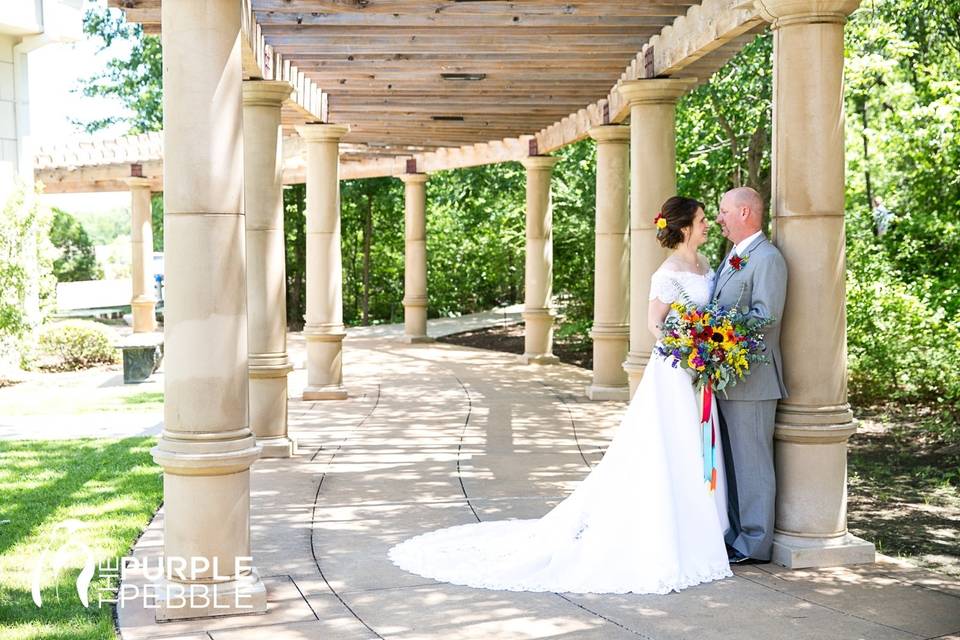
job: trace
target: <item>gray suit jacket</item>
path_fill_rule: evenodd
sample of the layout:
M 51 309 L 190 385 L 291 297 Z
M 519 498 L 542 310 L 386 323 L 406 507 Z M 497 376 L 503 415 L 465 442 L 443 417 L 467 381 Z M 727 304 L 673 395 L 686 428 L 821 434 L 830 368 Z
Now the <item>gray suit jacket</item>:
M 732 307 L 738 304 L 742 312 L 761 317 L 773 317 L 774 323 L 764 328 L 767 363 L 751 365 L 751 373 L 732 387 L 726 389 L 726 397 L 731 400 L 773 400 L 788 397 L 783 381 L 780 341 L 781 323 L 784 307 L 787 279 L 787 269 L 784 259 L 777 248 L 762 235 L 748 245 L 744 253 L 749 259 L 738 272 L 729 266 L 730 253 L 718 271 L 714 287 L 713 300 L 726 307 Z

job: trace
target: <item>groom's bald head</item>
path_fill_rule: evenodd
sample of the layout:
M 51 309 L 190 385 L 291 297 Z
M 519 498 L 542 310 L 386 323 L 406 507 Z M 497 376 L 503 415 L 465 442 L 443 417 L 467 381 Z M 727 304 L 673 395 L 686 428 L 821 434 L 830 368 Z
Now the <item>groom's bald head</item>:
M 735 243 L 750 236 L 762 228 L 764 206 L 762 197 L 757 191 L 749 187 L 740 187 L 728 191 L 721 200 L 720 209 L 717 220 L 721 227 L 724 236 Z

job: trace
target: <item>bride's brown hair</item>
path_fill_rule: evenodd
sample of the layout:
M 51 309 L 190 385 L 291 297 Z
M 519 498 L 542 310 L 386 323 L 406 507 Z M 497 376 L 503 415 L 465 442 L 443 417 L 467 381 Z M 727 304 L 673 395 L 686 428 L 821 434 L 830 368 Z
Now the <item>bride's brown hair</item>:
M 680 196 L 672 196 L 663 203 L 659 216 L 667 222 L 664 227 L 657 230 L 657 239 L 664 248 L 672 249 L 683 242 L 684 238 L 682 229 L 692 226 L 698 209 L 705 209 L 705 205 L 701 202 L 694 199 Z

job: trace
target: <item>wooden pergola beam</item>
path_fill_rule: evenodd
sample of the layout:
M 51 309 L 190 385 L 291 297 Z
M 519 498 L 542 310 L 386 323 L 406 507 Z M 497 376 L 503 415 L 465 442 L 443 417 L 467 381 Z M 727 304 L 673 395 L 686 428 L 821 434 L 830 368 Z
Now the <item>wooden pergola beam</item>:
M 516 31 L 543 28 L 561 31 L 589 28 L 598 30 L 607 28 L 620 30 L 654 26 L 663 27 L 675 18 L 675 8 L 658 5 L 651 9 L 638 8 L 638 3 L 608 3 L 615 8 L 619 6 L 618 13 L 601 13 L 596 10 L 591 13 L 540 13 L 529 10 L 518 4 L 514 4 L 515 10 L 511 12 L 466 15 L 453 13 L 448 10 L 437 13 L 375 13 L 291 12 L 254 9 L 257 20 L 268 34 L 281 29 L 300 29 L 365 27 L 437 29 L 462 27 L 468 22 L 470 28 L 499 29 Z
M 292 100 L 284 106 L 282 121 L 285 130 L 308 121 L 345 122 L 353 125 L 343 148 L 343 178 L 391 175 L 404 172 L 410 159 L 424 172 L 521 159 L 533 151 L 542 155 L 583 138 L 592 126 L 625 121 L 629 108 L 616 89 L 621 81 L 664 76 L 706 78 L 765 26 L 751 1 L 733 0 L 674 1 L 562 0 L 459 2 L 448 0 L 367 0 L 244 0 L 244 69 L 247 76 L 286 80 L 296 88 Z M 111 6 L 123 5 L 130 20 L 159 25 L 161 0 L 109 0 Z M 110 184 L 110 170 L 102 176 L 83 169 L 67 175 L 48 175 L 64 189 L 88 178 L 102 188 Z M 485 73 L 483 81 L 461 85 L 440 79 L 440 72 Z M 577 109 L 584 96 L 604 91 L 606 96 Z M 434 115 L 463 116 L 460 122 L 435 121 Z M 617 64 L 625 53 L 633 58 L 625 69 Z M 284 177 L 297 176 L 296 163 L 291 163 Z
M 497 15 L 517 16 L 522 15 L 541 15 L 552 16 L 565 15 L 588 16 L 645 15 L 675 15 L 677 7 L 686 7 L 696 4 L 696 0 L 656 0 L 640 2 L 628 0 L 539 0 L 535 3 L 520 3 L 510 0 L 475 2 L 460 2 L 448 0 L 376 0 L 360 4 L 351 0 L 309 0 L 293 4 L 287 0 L 258 0 L 258 12 L 305 14 L 311 12 L 330 14 L 354 14 L 360 12 L 366 15 L 407 14 L 433 16 L 441 14 L 463 18 L 467 17 Z M 142 0 L 145 5 L 159 7 L 159 0 Z

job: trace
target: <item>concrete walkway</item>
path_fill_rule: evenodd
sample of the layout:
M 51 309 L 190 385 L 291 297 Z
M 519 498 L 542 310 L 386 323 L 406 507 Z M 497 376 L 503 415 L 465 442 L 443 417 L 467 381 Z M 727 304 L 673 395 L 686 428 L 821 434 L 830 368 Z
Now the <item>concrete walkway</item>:
M 300 448 L 292 460 L 258 460 L 252 471 L 252 539 L 254 562 L 269 589 L 267 614 L 155 624 L 152 612 L 135 599 L 117 610 L 123 639 L 180 638 L 188 640 L 430 638 L 510 640 L 524 638 L 593 639 L 904 639 L 960 637 L 960 583 L 888 560 L 860 567 L 791 572 L 768 564 L 737 569 L 735 577 L 666 596 L 541 594 L 487 591 L 438 583 L 400 571 L 387 560 L 387 551 L 394 543 L 429 529 L 481 520 L 542 516 L 575 486 L 598 460 L 623 409 L 622 403 L 589 403 L 582 394 L 590 373 L 570 366 L 524 367 L 513 356 L 443 344 L 411 345 L 371 337 L 351 336 L 344 352 L 345 380 L 351 394 L 348 400 L 306 403 L 290 400 L 290 429 Z M 162 550 L 162 509 L 134 549 L 139 558 L 158 558 Z M 305 385 L 305 371 L 291 373 L 291 398 Z M 143 577 L 133 574 L 126 587 L 142 587 Z
M 114 411 L 68 411 L 64 407 L 88 407 L 96 403 L 107 403 L 135 394 L 163 392 L 163 366 L 145 383 L 125 386 L 121 367 L 103 368 L 72 372 L 31 374 L 23 383 L 0 389 L 0 439 L 35 439 L 54 440 L 86 437 L 107 438 L 159 435 L 163 427 L 163 412 L 157 408 L 145 412 L 132 407 Z M 485 312 L 428 321 L 428 335 L 439 337 L 499 325 L 515 324 L 521 321 L 522 305 L 514 305 Z M 403 323 L 349 328 L 347 340 L 376 338 L 387 339 L 401 337 L 404 331 Z M 290 358 L 296 369 L 304 369 L 306 356 L 302 333 L 290 333 L 288 337 Z M 12 405 L 18 408 L 29 407 L 30 413 L 23 416 L 4 410 Z M 129 327 L 113 328 L 119 335 L 130 335 Z

